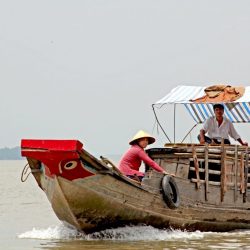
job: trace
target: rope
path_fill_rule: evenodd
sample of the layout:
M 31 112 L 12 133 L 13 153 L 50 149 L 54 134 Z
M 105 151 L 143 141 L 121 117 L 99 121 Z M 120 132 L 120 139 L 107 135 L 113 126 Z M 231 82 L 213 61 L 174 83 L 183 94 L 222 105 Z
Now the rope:
M 156 114 L 156 112 L 154 108 L 154 105 L 152 105 L 153 112 L 158 125 L 159 125 L 159 126 L 166 137 L 171 144 L 171 141 L 163 128 L 160 123 L 158 118 Z
M 39 169 L 30 169 L 30 171 L 27 175 L 27 172 L 30 166 L 29 167 L 29 163 L 27 163 L 24 167 L 22 171 L 21 177 L 21 181 L 24 182 L 26 181 L 31 173 L 41 172 L 41 170 Z

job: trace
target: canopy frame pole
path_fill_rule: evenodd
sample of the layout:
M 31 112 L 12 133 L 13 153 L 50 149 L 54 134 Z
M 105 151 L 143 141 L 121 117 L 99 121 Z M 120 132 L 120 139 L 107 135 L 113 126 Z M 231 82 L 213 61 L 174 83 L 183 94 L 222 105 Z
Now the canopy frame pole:
M 193 126 L 188 132 L 182 140 L 181 143 L 183 143 L 183 142 L 186 138 L 192 131 L 199 123 L 194 124 Z
M 156 112 L 154 108 L 154 105 L 152 105 L 153 112 L 155 116 L 155 118 L 157 122 L 157 123 L 166 137 L 168 140 L 170 144 L 171 142 L 171 141 L 163 128 L 160 123 L 156 114 Z

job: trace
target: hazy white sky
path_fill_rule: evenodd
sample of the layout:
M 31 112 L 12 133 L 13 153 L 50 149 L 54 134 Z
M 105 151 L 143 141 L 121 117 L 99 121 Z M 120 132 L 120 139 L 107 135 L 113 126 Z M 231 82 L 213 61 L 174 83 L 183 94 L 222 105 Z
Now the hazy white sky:
M 180 1 L 116 0 L 81 0 L 77 1 L 49 0 L 0 1 L 0 110 L 1 114 L 0 137 L 0 147 L 19 145 L 21 138 L 35 138 L 80 139 L 84 144 L 86 149 L 97 154 L 123 153 L 128 147 L 128 141 L 138 129 L 143 129 L 152 132 L 154 120 L 151 104 L 162 97 L 177 85 L 211 85 L 217 83 L 244 85 L 250 85 L 250 1 L 211 0 L 207 1 L 193 0 Z M 190 128 L 191 122 L 187 122 L 186 114 L 182 113 L 178 125 L 182 134 Z M 165 118 L 169 122 L 173 117 L 166 113 Z M 166 141 L 159 138 L 157 142 L 161 144 Z

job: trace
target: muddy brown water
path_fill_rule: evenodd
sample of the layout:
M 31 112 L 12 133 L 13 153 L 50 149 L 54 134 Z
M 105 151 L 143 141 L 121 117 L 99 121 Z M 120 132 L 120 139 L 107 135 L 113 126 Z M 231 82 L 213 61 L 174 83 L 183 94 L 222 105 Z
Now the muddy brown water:
M 225 233 L 199 232 L 189 232 L 174 230 L 161 230 L 147 226 L 139 226 L 111 229 L 88 235 L 79 232 L 72 228 L 68 228 L 61 223 L 54 214 L 44 193 L 38 187 L 32 176 L 23 184 L 20 179 L 21 173 L 26 161 L 0 161 L 0 188 L 1 192 L 0 207 L 0 249 L 23 249 L 27 250 L 32 249 L 70 250 L 87 249 L 95 250 L 108 249 L 117 250 L 134 249 L 138 250 L 157 249 L 161 250 L 178 249 L 250 249 L 250 231 L 237 231 Z

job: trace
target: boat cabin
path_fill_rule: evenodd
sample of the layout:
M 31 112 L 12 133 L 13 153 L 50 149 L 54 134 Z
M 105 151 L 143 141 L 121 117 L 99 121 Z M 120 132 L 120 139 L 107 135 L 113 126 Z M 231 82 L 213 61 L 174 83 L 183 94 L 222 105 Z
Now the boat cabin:
M 159 101 L 153 104 L 153 109 L 158 125 L 166 136 L 169 142 L 165 144 L 163 148 L 152 148 L 146 151 L 151 158 L 169 172 L 175 175 L 175 179 L 178 184 L 179 189 L 184 193 L 184 197 L 196 197 L 196 203 L 217 204 L 224 204 L 230 206 L 241 206 L 245 204 L 249 198 L 250 179 L 249 162 L 249 147 L 233 144 L 225 144 L 222 137 L 222 144 L 207 144 L 203 145 L 195 143 L 185 143 L 184 141 L 196 126 L 204 122 L 209 117 L 214 115 L 213 106 L 216 103 L 221 103 L 225 106 L 225 111 L 224 115 L 233 123 L 250 123 L 250 87 L 233 87 L 226 85 L 218 85 L 209 87 L 183 86 L 179 86 L 174 89 L 167 95 Z M 164 129 L 157 115 L 157 110 L 170 105 L 184 105 L 186 109 L 193 119 L 195 123 L 181 142 L 172 142 Z M 150 185 L 150 171 L 149 169 L 148 179 L 144 180 L 145 185 Z M 228 87 L 231 95 L 227 96 Z M 190 183 L 192 183 L 192 189 L 190 192 Z M 176 114 L 174 114 L 174 124 Z M 232 88 L 234 90 L 232 95 Z

